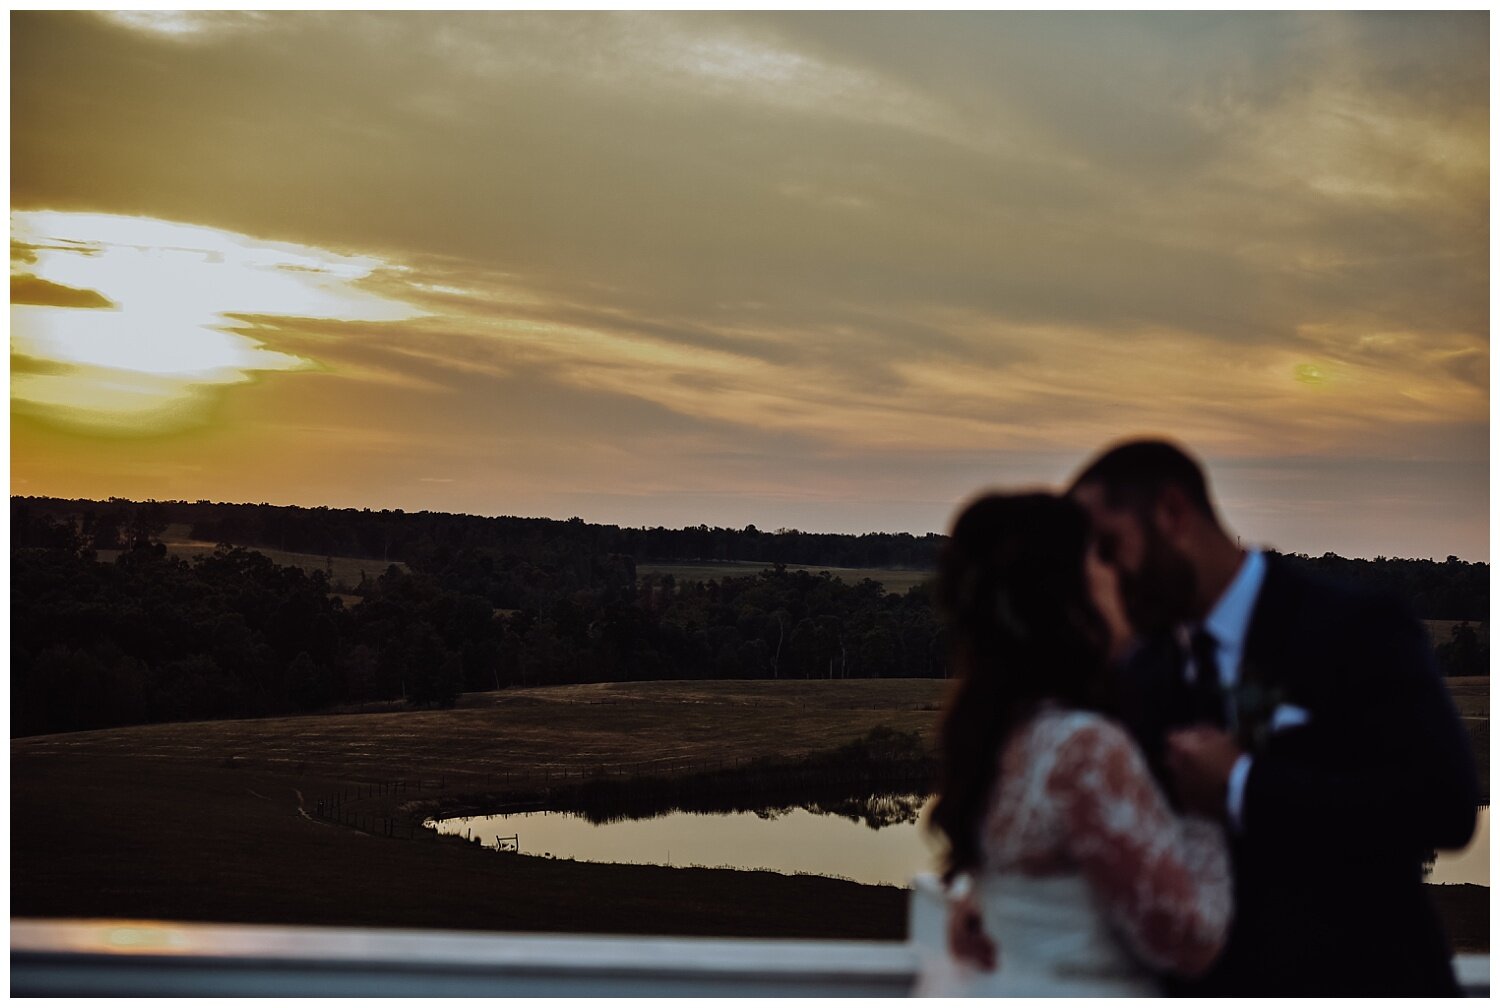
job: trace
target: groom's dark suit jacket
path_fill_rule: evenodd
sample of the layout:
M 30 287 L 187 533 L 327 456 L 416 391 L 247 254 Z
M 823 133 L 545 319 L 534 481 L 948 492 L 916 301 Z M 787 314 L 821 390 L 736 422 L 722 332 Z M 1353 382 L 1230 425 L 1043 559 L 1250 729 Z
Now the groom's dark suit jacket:
M 1309 578 L 1272 556 L 1250 624 L 1234 700 L 1248 726 L 1254 760 L 1244 797 L 1242 831 L 1232 833 L 1236 910 L 1227 949 L 1208 976 L 1182 989 L 1191 994 L 1457 994 L 1448 944 L 1422 884 L 1422 863 L 1433 849 L 1464 846 L 1474 830 L 1479 794 L 1471 752 L 1455 708 L 1439 676 L 1424 629 L 1405 607 L 1386 597 Z M 1143 645 L 1124 670 L 1122 714 L 1160 777 L 1166 732 L 1189 720 L 1182 660 L 1173 639 Z M 1279 704 L 1296 705 L 1310 716 L 1305 724 L 1269 733 L 1270 712 Z

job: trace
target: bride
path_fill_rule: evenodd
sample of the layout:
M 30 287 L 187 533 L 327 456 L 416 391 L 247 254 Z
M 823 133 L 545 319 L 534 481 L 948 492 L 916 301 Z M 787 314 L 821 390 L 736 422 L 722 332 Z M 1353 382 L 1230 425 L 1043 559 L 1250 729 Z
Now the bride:
M 1068 499 L 1034 494 L 981 497 L 959 516 L 938 574 L 938 598 L 948 620 L 958 678 L 940 729 L 944 768 L 929 825 L 947 841 L 944 877 L 950 893 L 950 950 L 924 963 L 916 994 L 971 996 L 1150 995 L 1160 993 L 1158 976 L 1200 974 L 1212 964 L 1226 938 L 1231 910 L 1231 878 L 1225 841 L 1218 825 L 1176 815 L 1129 735 L 1111 717 L 1108 659 L 1128 638 L 1112 574 L 1089 550 L 1087 516 Z

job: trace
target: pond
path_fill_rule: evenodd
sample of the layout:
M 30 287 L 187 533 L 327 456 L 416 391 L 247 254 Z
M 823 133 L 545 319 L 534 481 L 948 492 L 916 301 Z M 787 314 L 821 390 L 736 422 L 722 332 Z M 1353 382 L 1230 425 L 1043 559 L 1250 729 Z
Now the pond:
M 916 821 L 927 797 L 911 794 L 873 796 L 851 801 L 765 809 L 756 812 L 704 813 L 673 812 L 648 818 L 625 819 L 596 823 L 578 813 L 542 811 L 456 818 L 428 823 L 442 833 L 477 838 L 486 847 L 497 848 L 500 838 L 516 837 L 520 853 L 586 861 L 771 870 L 789 874 L 804 873 L 844 878 L 863 883 L 907 886 L 914 874 L 932 870 L 940 848 Z M 1481 809 L 1475 837 L 1465 851 L 1441 853 L 1427 879 L 1432 882 L 1489 884 L 1489 807 Z
M 1467 847 L 1460 851 L 1440 853 L 1427 877 L 1428 882 L 1443 884 L 1470 883 L 1488 886 L 1490 882 L 1490 853 L 1489 806 L 1480 808 L 1475 834 Z

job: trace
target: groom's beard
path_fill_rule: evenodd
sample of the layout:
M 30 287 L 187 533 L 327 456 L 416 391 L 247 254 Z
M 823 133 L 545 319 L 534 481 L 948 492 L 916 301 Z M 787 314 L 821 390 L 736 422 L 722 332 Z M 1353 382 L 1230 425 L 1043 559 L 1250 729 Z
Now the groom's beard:
M 1156 530 L 1148 525 L 1141 567 L 1135 572 L 1119 571 L 1120 590 L 1130 622 L 1138 635 L 1145 637 L 1158 635 L 1189 619 L 1196 593 L 1196 573 L 1191 563 L 1185 555 L 1165 541 Z

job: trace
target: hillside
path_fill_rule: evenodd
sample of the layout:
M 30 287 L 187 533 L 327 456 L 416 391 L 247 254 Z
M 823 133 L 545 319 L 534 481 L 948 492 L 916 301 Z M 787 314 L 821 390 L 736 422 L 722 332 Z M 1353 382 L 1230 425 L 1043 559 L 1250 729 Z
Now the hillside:
M 757 757 L 788 762 L 853 741 L 879 725 L 931 738 L 944 686 L 932 680 L 595 684 L 464 696 L 452 710 L 347 713 L 260 720 L 147 726 L 13 740 L 12 745 L 12 914 L 514 930 L 743 935 L 899 939 L 905 930 L 905 892 L 820 878 L 714 870 L 588 864 L 500 856 L 456 840 L 432 840 L 416 825 L 434 801 L 473 807 L 596 777 L 710 773 Z M 1462 949 L 1488 948 L 1487 891 L 1470 886 L 1440 891 L 1444 913 Z M 1488 682 L 1465 681 L 1459 697 L 1477 740 L 1487 748 Z M 342 792 L 363 829 L 313 819 L 317 802 Z M 380 835 L 386 817 L 406 826 L 397 836 Z

